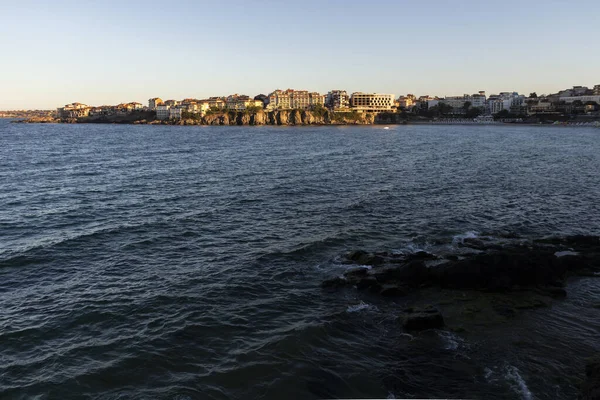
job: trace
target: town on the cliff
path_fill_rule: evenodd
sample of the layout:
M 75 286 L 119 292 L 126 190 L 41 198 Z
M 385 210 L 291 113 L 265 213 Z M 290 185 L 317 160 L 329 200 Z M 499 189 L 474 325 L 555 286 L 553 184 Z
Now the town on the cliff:
M 325 95 L 305 90 L 276 90 L 267 95 L 262 94 L 252 97 L 237 94 L 200 100 L 192 98 L 164 101 L 158 97 L 149 99 L 147 106 L 137 102 L 114 105 L 92 106 L 76 102 L 46 113 L 38 111 L 26 116 L 23 122 L 39 122 L 165 124 L 196 125 L 283 125 L 405 123 L 427 122 L 432 123 L 561 123 L 585 125 L 600 124 L 600 85 L 596 85 L 591 89 L 585 86 L 577 86 L 548 95 L 531 94 L 527 96 L 514 92 L 503 92 L 487 96 L 485 91 L 449 97 L 416 96 L 411 93 L 397 98 L 392 94 L 355 92 L 351 94 L 343 90 L 332 90 Z M 0 112 L 0 117 L 19 117 Z

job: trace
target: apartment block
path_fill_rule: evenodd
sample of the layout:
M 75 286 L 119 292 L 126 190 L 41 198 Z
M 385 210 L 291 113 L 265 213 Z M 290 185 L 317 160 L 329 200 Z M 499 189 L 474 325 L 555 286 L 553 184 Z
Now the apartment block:
M 351 95 L 350 102 L 351 107 L 356 110 L 362 112 L 387 112 L 392 111 L 394 105 L 395 99 L 393 94 L 368 93 L 356 92 Z

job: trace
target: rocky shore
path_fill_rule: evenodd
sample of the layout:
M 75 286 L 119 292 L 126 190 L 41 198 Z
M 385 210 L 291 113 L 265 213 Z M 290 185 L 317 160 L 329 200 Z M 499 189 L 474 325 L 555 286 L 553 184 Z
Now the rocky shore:
M 141 112 L 120 116 L 97 116 L 72 119 L 63 119 L 50 117 L 40 118 L 32 118 L 16 121 L 20 123 L 95 123 L 128 124 L 169 125 L 254 125 L 258 126 L 265 125 L 290 126 L 313 125 L 369 125 L 377 123 L 378 119 L 374 114 L 353 112 L 335 112 L 327 110 L 316 111 L 300 110 L 288 110 L 266 111 L 251 112 L 243 111 L 211 112 L 202 117 L 194 118 L 184 118 L 180 120 L 158 120 L 153 112 Z
M 533 240 L 522 239 L 509 235 L 504 238 L 469 238 L 461 241 L 454 252 L 435 254 L 423 251 L 409 253 L 371 252 L 356 250 L 344 255 L 341 262 L 349 267 L 343 274 L 324 281 L 321 286 L 326 291 L 355 290 L 367 296 L 376 296 L 405 300 L 398 319 L 399 327 L 410 333 L 431 329 L 445 329 L 457 332 L 463 332 L 492 324 L 504 323 L 520 314 L 524 310 L 548 306 L 568 295 L 566 284 L 569 278 L 578 276 L 600 277 L 600 236 L 574 236 Z M 584 400 L 600 399 L 600 354 L 588 360 L 580 398 Z

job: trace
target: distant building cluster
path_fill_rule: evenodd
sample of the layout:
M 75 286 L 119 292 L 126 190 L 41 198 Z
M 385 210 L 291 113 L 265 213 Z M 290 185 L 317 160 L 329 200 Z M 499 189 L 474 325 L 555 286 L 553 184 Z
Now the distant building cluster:
M 143 104 L 135 102 L 130 103 L 124 103 L 114 106 L 107 106 L 93 107 L 80 103 L 72 103 L 57 109 L 57 114 L 59 118 L 75 118 L 99 116 L 122 116 L 133 113 L 135 111 L 140 111 L 144 110 Z
M 311 110 L 321 107 L 337 111 L 352 111 L 377 113 L 394 111 L 394 94 L 360 93 L 354 93 L 350 95 L 344 90 L 333 90 L 325 95 L 315 92 L 291 89 L 283 90 L 278 89 L 267 95 L 259 95 L 252 98 L 245 95 L 234 94 L 226 97 L 212 97 L 204 100 L 188 99 L 181 101 L 170 100 L 164 101 L 159 98 L 149 99 L 148 109 L 156 111 L 158 119 L 180 119 L 187 112 L 202 116 L 209 111 L 223 111 L 228 110 L 239 111 L 263 109 L 268 111 L 279 110 Z
M 401 111 L 418 114 L 436 112 L 443 115 L 460 117 L 491 116 L 501 113 L 521 116 L 556 113 L 565 114 L 598 112 L 600 101 L 600 85 L 596 85 L 591 89 L 584 86 L 577 86 L 549 95 L 538 95 L 534 93 L 527 96 L 514 92 L 503 92 L 487 96 L 485 91 L 459 96 L 434 97 L 427 95 L 418 97 L 413 94 L 404 95 L 397 98 L 392 94 L 354 92 L 350 94 L 344 90 L 331 90 L 325 95 L 305 90 L 276 90 L 267 95 L 262 94 L 252 98 L 246 95 L 234 94 L 224 97 L 212 97 L 200 100 L 192 98 L 180 100 L 163 100 L 159 97 L 148 99 L 148 107 L 136 102 L 109 106 L 91 107 L 81 103 L 73 103 L 57 109 L 59 118 L 73 118 L 101 116 L 118 116 L 131 114 L 137 112 L 155 112 L 157 119 L 165 120 L 186 118 L 192 115 L 203 117 L 207 112 L 274 110 L 311 110 L 322 108 L 340 112 L 376 113 Z

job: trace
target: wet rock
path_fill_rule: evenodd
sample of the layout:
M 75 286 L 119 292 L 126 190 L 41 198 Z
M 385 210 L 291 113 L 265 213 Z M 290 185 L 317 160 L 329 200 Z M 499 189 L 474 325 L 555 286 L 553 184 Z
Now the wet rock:
M 406 296 L 407 292 L 405 288 L 395 284 L 385 284 L 381 286 L 381 290 L 379 292 L 382 296 L 389 297 L 395 297 Z
M 450 262 L 431 268 L 430 275 L 434 281 L 443 287 L 454 288 L 460 288 L 483 289 L 501 291 L 509 290 L 516 285 L 524 286 L 549 285 L 555 282 L 563 282 L 566 276 L 567 268 L 564 262 L 559 262 L 551 250 L 512 249 L 500 252 L 496 251 L 488 253 L 479 254 L 456 262 Z
M 432 306 L 424 309 L 408 309 L 403 321 L 403 327 L 407 330 L 417 331 L 431 329 L 441 329 L 444 325 L 444 320 L 440 311 Z
M 366 277 L 364 278 L 359 280 L 356 284 L 357 289 L 359 290 L 363 290 L 368 289 L 372 287 L 376 287 L 376 290 L 379 290 L 380 286 L 379 282 L 373 277 Z
M 472 248 L 478 250 L 483 250 L 487 249 L 488 244 L 487 246 L 482 240 L 475 238 L 465 238 L 459 246 L 460 247 L 467 247 Z
M 600 354 L 598 354 L 593 357 L 587 360 L 586 367 L 586 377 L 583 383 L 581 393 L 581 400 L 600 400 Z
M 324 288 L 337 288 L 348 285 L 346 279 L 339 277 L 335 277 L 337 278 L 330 279 L 323 282 L 322 281 L 321 287 Z
M 568 295 L 564 287 L 554 286 L 548 286 L 546 287 L 542 287 L 538 288 L 538 292 L 543 295 L 548 296 L 554 298 L 564 298 Z
M 353 251 L 347 254 L 346 255 L 345 257 L 350 260 L 356 262 L 363 257 L 367 256 L 370 254 L 365 251 L 361 250 L 355 250 L 357 251 Z
M 367 275 L 369 271 L 368 268 L 360 267 L 358 268 L 354 268 L 349 270 L 344 273 L 344 275 L 347 279 L 354 278 L 358 278 L 363 277 Z
M 411 254 L 406 258 L 409 260 L 434 260 L 439 258 L 435 255 L 424 251 L 418 251 L 418 252 Z

